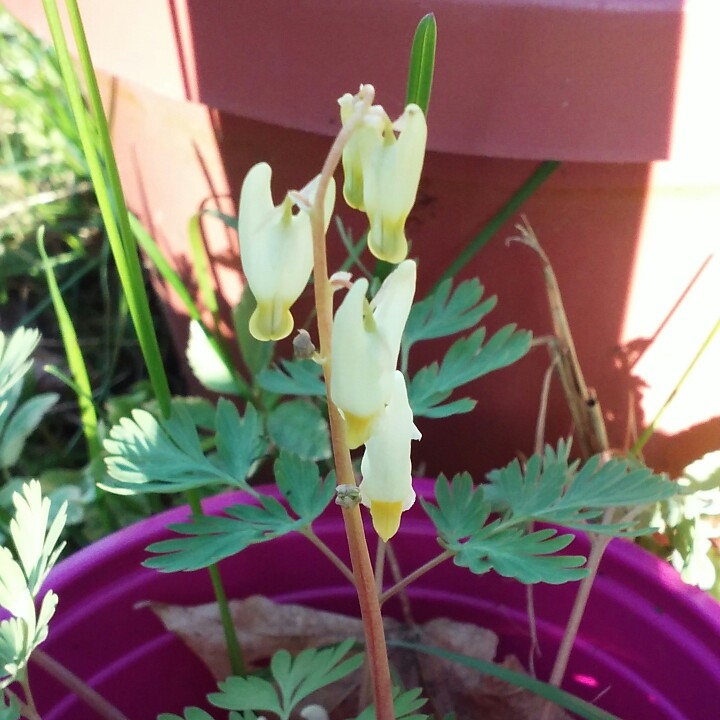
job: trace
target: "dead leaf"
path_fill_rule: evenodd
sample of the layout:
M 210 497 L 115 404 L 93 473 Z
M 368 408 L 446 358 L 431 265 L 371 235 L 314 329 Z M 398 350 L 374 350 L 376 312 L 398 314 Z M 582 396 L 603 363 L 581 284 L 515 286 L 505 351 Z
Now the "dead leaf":
M 390 653 L 391 664 L 396 668 L 405 687 L 421 686 L 430 703 L 422 710 L 441 718 L 453 710 L 459 720 L 536 720 L 545 701 L 530 692 L 443 659 L 406 650 L 393 649 Z M 252 596 L 244 600 L 231 600 L 230 609 L 237 634 L 247 664 L 252 668 L 263 666 L 276 651 L 284 648 L 294 655 L 306 648 L 335 644 L 349 637 L 362 641 L 363 631 L 361 619 L 297 605 L 276 603 L 262 596 Z M 141 605 L 150 608 L 170 631 L 177 635 L 208 666 L 216 680 L 222 680 L 231 674 L 219 612 L 215 603 L 191 607 L 185 607 L 149 602 Z M 440 617 L 411 629 L 392 619 L 384 620 L 388 639 L 412 640 L 486 661 L 494 661 L 498 644 L 498 637 L 490 630 Z M 362 676 L 358 673 L 354 677 L 318 692 L 309 700 L 325 707 L 335 717 L 343 718 L 357 714 L 357 695 Z M 525 672 L 516 657 L 509 657 L 501 664 L 516 671 Z M 569 720 L 569 716 L 558 708 L 551 720 Z

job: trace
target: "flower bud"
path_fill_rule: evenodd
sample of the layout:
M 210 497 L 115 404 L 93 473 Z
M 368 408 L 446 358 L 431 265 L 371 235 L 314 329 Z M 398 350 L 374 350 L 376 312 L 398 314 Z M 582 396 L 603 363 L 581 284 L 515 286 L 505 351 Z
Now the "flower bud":
M 389 402 L 380 415 L 368 440 L 361 464 L 362 480 L 360 488 L 362 503 L 370 508 L 374 528 L 385 543 L 398 531 L 402 512 L 414 505 L 415 493 L 412 487 L 410 450 L 411 441 L 420 439 L 421 435 L 414 424 L 412 411 L 409 404 L 404 377 L 400 371 L 395 371 L 392 380 L 392 390 Z
M 313 203 L 319 176 L 298 193 L 288 193 L 280 205 L 274 206 L 270 186 L 272 170 L 267 163 L 258 163 L 250 169 L 243 183 L 239 205 L 238 228 L 242 266 L 247 282 L 258 304 L 250 319 L 249 330 L 258 340 L 278 340 L 290 335 L 294 325 L 290 309 L 307 284 L 313 265 L 313 248 L 310 218 L 307 210 Z M 326 230 L 335 204 L 335 186 L 331 179 L 325 199 L 324 217 Z M 294 204 L 300 209 L 297 213 L 293 213 Z
M 352 448 L 358 447 L 370 437 L 375 422 L 389 400 L 392 390 L 392 379 L 397 363 L 401 338 L 414 296 L 417 267 L 413 261 L 404 261 L 387 278 L 371 304 L 366 299 L 368 281 L 362 277 L 354 283 L 335 314 L 332 335 L 331 362 L 331 398 L 344 417 L 348 444 Z

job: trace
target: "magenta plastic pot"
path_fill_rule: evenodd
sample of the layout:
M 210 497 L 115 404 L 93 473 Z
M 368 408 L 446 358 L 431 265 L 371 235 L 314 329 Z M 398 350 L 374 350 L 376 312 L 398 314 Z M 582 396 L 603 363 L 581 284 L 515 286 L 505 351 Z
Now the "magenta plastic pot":
M 80 675 L 122 709 L 133 720 L 154 720 L 159 712 L 180 712 L 187 704 L 201 704 L 205 693 L 215 688 L 209 673 L 184 645 L 165 630 L 148 609 L 133 609 L 137 602 L 152 600 L 188 605 L 211 601 L 212 594 L 206 571 L 165 575 L 140 567 L 146 545 L 169 536 L 165 525 L 185 519 L 188 510 L 179 508 L 127 528 L 77 554 L 57 566 L 47 582 L 61 597 L 44 650 Z M 579 695 L 628 720 L 695 720 L 706 717 L 720 693 L 720 606 L 702 592 L 685 585 L 670 567 L 630 543 L 614 541 L 606 554 L 571 660 L 565 688 Z M 359 612 L 353 593 L 338 572 L 302 537 L 294 535 L 249 549 L 222 564 L 222 573 L 231 598 L 260 593 L 282 602 L 296 602 L 350 614 Z M 413 610 L 419 621 L 442 616 L 490 627 L 501 637 L 500 657 L 511 651 L 525 661 L 529 647 L 524 586 L 492 573 L 476 577 L 448 562 L 438 567 L 408 588 Z M 538 675 L 546 678 L 577 585 L 537 586 L 535 599 L 541 650 Z M 406 516 L 394 544 L 402 569 L 407 572 L 439 552 L 432 525 L 418 503 Z M 65 691 L 40 668 L 32 666 L 31 679 L 44 720 L 95 720 L 96 716 Z M 347 556 L 340 512 L 334 505 L 317 523 L 318 534 L 339 554 Z M 204 507 L 211 513 L 249 498 L 241 492 L 209 499 Z M 432 497 L 432 482 L 417 481 L 420 496 Z M 569 550 L 587 552 L 587 541 L 579 536 Z

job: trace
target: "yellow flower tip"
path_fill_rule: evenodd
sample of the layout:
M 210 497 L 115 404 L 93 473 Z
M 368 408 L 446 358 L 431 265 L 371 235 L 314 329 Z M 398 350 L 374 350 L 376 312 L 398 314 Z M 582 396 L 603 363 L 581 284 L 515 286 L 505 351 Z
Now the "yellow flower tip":
M 290 335 L 294 326 L 294 321 L 288 307 L 276 302 L 259 301 L 249 321 L 249 330 L 253 337 L 261 341 L 271 341 L 280 340 Z
M 376 416 L 360 417 L 344 411 L 346 439 L 350 449 L 356 449 L 365 443 L 371 435 L 376 420 Z
M 381 539 L 386 542 L 396 534 L 399 528 L 404 504 L 400 501 L 371 501 L 370 506 L 370 510 L 374 528 Z
M 368 245 L 371 252 L 376 258 L 397 265 L 407 258 L 408 244 L 404 231 L 405 218 L 389 221 L 381 216 L 375 223 L 371 217 L 371 225 L 368 237 Z

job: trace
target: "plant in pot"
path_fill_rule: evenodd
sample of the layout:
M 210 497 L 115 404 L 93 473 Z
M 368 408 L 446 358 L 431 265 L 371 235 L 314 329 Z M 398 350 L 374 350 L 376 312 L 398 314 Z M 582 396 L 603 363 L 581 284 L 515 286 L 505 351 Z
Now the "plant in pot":
M 403 686 L 407 678 L 392 674 L 380 607 L 391 598 L 401 599 L 407 618 L 416 612 L 410 583 L 422 583 L 432 570 L 447 582 L 461 570 L 484 578 L 492 571 L 525 584 L 582 582 L 548 686 L 468 657 L 465 664 L 530 687 L 584 717 L 609 718 L 613 715 L 552 687 L 560 684 L 591 584 L 610 538 L 648 532 L 637 518 L 637 508 L 673 495 L 675 486 L 632 459 L 613 456 L 606 445 L 594 402 L 589 402 L 548 263 L 546 268 L 558 335 L 551 343 L 570 401 L 584 462 L 571 459 L 569 443 L 538 447 L 534 456 L 489 473 L 487 484 L 476 488 L 467 474 L 423 485 L 420 503 L 411 476 L 410 443 L 420 440 L 413 416 L 439 417 L 470 411 L 475 401 L 449 396 L 468 381 L 512 364 L 530 349 L 530 334 L 507 325 L 488 338 L 479 323 L 492 307 L 476 281 L 441 285 L 432 295 L 413 305 L 417 265 L 410 259 L 403 225 L 415 199 L 425 143 L 425 112 L 413 101 L 394 124 L 374 99 L 374 89 L 367 84 L 340 99 L 343 126 L 318 176 L 301 190 L 288 192 L 278 207 L 272 200 L 269 165 L 253 166 L 242 187 L 238 224 L 244 269 L 252 292 L 237 312 L 240 349 L 254 376 L 243 378 L 226 363 L 227 351 L 199 322 L 189 351 L 198 374 L 212 387 L 234 389 L 244 399 L 240 406 L 221 398 L 211 416 L 169 397 L 156 362 L 157 411 L 138 409 L 111 430 L 106 441 L 107 490 L 123 493 L 188 492 L 193 515 L 162 517 L 175 535 L 140 531 L 141 548 L 127 534 L 87 552 L 107 554 L 107 564 L 92 569 L 100 610 L 110 612 L 112 595 L 135 600 L 140 585 L 146 600 L 165 600 L 161 585 L 143 584 L 149 574 L 202 597 L 207 591 L 179 572 L 207 567 L 228 647 L 230 674 L 208 698 L 211 706 L 229 710 L 232 718 L 254 718 L 260 715 L 325 717 L 332 702 L 319 703 L 312 693 L 364 666 L 366 673 L 348 711 L 345 689 L 335 696 L 338 717 L 418 717 L 420 691 Z M 34 600 L 55 557 L 62 510 L 51 524 L 36 484 L 15 495 L 16 517 L 9 530 L 17 555 L 4 548 L 0 599 L 14 616 L 1 625 L 6 717 L 38 718 L 44 699 L 30 691 L 27 658 L 45 634 L 56 601 L 46 593 L 36 615 Z M 255 592 L 277 576 L 294 576 L 300 589 L 274 587 L 278 599 L 328 600 L 328 576 L 345 579 L 345 599 L 355 594 L 363 623 L 359 642 L 350 620 L 342 620 L 347 639 L 290 655 L 286 648 L 273 653 L 268 668 L 243 668 L 243 652 L 252 642 L 238 643 L 221 577 L 233 592 Z M 343 158 L 346 202 L 369 215 L 369 251 L 383 263 L 375 276 L 355 278 L 345 269 L 329 275 L 325 243 L 334 197 L 333 173 Z M 149 675 L 137 652 L 92 683 L 110 689 L 120 705 L 130 702 L 136 717 L 151 717 L 159 698 L 122 683 L 128 668 Z M 295 336 L 296 358 L 270 368 L 272 343 L 292 334 L 291 308 L 312 276 L 316 323 Z M 80 676 L 93 677 L 91 652 L 99 645 L 117 646 L 128 635 L 147 632 L 146 618 L 127 625 L 127 616 L 107 616 L 101 641 L 96 634 L 80 652 Z M 411 373 L 411 349 L 419 343 L 462 333 L 440 361 Z M 35 652 L 38 663 L 109 717 L 123 717 L 44 654 Z M 151 556 L 144 565 L 175 574 L 165 576 L 141 571 L 118 580 L 128 545 L 139 553 L 149 540 Z M 244 495 L 211 501 L 204 515 L 198 491 L 219 485 L 239 488 Z M 303 534 L 336 568 L 303 558 L 290 534 Z M 44 717 L 80 710 L 49 686 Z M 82 605 L 72 611 L 78 624 L 59 629 L 66 648 L 82 641 L 73 632 L 86 620 Z M 251 484 L 271 454 L 276 490 Z M 574 530 L 588 531 L 589 557 L 564 552 L 575 539 Z M 68 577 L 77 580 L 88 567 L 88 555 L 72 558 Z M 428 83 L 411 79 L 412 96 L 427 107 Z M 472 605 L 471 581 L 463 580 L 455 603 Z M 574 682 L 601 692 L 596 676 L 576 672 Z M 436 551 L 411 568 L 413 546 Z M 422 603 L 440 609 L 444 595 L 425 591 Z M 521 241 L 542 252 L 529 226 L 521 229 Z M 110 206 L 119 226 L 127 221 L 118 196 Z M 186 708 L 186 720 L 212 717 L 205 708 Z M 8 367 L 23 367 L 27 358 L 19 350 L 7 358 Z M 532 712 L 549 719 L 557 710 L 544 702 Z M 351 450 L 363 447 L 359 482 Z M 599 633 L 610 631 L 617 618 L 601 617 Z M 251 577 L 243 559 L 254 553 L 258 563 Z M 121 242 L 118 264 L 135 262 Z M 371 563 L 368 540 L 376 547 L 377 562 Z M 290 623 L 279 607 L 269 613 Z M 140 334 L 152 346 L 147 325 Z M 447 650 L 420 649 L 449 657 Z M 393 646 L 409 644 L 394 636 Z M 433 695 L 432 708 L 444 705 Z

